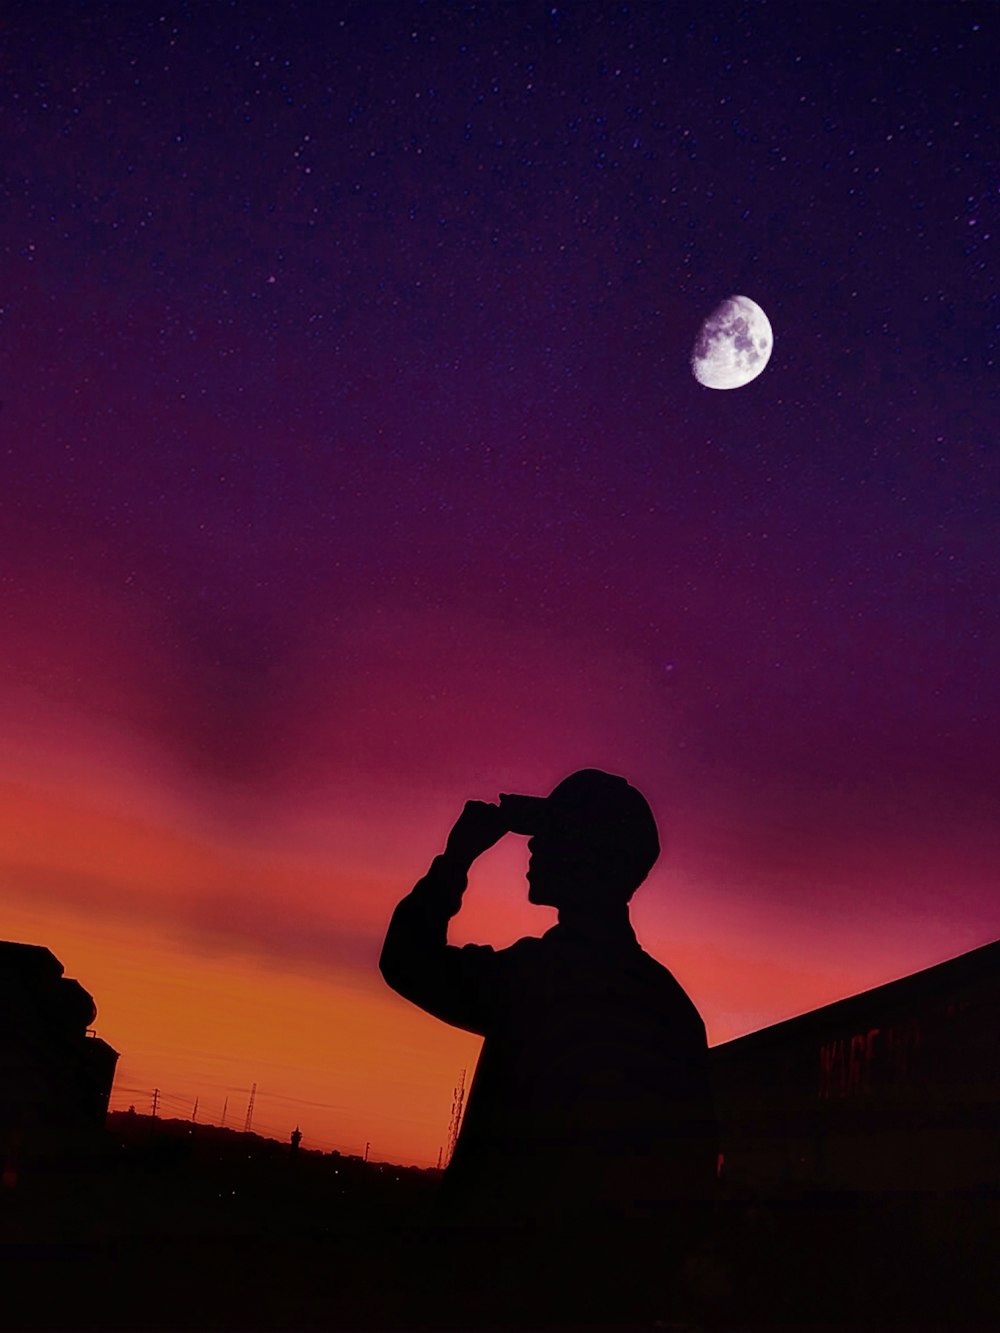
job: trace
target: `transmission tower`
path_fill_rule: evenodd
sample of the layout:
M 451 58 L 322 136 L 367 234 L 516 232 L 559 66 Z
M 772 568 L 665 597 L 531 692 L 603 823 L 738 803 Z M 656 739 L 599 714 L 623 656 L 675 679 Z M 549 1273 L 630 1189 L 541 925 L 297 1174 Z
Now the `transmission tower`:
M 253 1083 L 247 1109 L 244 1128 L 244 1133 L 250 1133 L 251 1129 L 252 1118 L 256 1089 L 256 1083 Z
M 228 1096 L 225 1097 L 223 1110 L 221 1118 L 220 1127 L 224 1127 L 225 1123 L 228 1105 Z
M 456 1145 L 461 1124 L 464 1100 L 466 1069 L 462 1068 L 460 1075 L 459 1083 L 454 1090 L 451 1118 L 448 1137 L 447 1162 L 450 1162 Z

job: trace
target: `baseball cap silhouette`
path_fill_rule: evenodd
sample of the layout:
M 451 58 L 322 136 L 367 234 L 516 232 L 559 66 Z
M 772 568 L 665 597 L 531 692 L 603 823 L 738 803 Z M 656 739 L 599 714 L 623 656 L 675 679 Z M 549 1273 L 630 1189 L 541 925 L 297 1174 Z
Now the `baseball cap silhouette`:
M 637 884 L 644 879 L 659 855 L 660 846 L 655 819 L 645 797 L 624 778 L 596 769 L 584 769 L 573 773 L 559 783 L 547 797 L 503 793 L 501 800 L 511 832 L 529 835 L 546 833 L 567 837 L 627 865 Z

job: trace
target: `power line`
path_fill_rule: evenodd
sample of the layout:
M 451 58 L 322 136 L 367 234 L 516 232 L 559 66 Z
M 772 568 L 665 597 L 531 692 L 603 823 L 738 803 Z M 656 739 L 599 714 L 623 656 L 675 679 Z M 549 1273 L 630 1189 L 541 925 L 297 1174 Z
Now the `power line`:
M 313 1108 L 343 1111 L 347 1108 L 342 1104 L 335 1104 L 301 1098 L 269 1091 L 266 1095 L 268 1099 L 276 1099 Z

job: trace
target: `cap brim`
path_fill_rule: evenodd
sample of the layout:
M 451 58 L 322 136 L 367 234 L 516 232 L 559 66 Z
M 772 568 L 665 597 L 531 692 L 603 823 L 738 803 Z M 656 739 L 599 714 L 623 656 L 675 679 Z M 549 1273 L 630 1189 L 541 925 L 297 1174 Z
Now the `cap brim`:
M 545 821 L 547 798 L 515 794 L 501 794 L 500 799 L 501 810 L 507 818 L 508 827 L 511 832 L 527 835 L 531 835 L 539 832 Z

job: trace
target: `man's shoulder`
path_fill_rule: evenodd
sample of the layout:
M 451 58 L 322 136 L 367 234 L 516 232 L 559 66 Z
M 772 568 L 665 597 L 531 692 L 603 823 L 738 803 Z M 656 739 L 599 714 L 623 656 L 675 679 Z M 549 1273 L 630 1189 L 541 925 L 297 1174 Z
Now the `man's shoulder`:
M 541 958 L 545 951 L 545 944 L 544 937 L 524 936 L 507 947 L 497 950 L 497 956 L 512 963 L 525 962 L 535 958 Z
M 671 971 L 662 963 L 640 947 L 639 949 L 640 965 L 651 986 L 655 987 L 664 1006 L 672 1009 L 688 1023 L 695 1033 L 700 1035 L 702 1040 L 706 1040 L 704 1022 L 696 1006 L 687 992 Z

